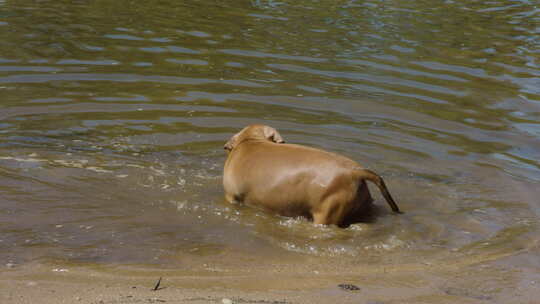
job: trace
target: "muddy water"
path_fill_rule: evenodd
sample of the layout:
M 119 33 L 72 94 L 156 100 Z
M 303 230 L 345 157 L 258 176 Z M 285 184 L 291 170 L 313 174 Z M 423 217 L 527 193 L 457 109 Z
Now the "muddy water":
M 199 1 L 0 1 L 0 260 L 10 267 L 27 263 L 63 263 L 83 265 L 133 265 L 138 267 L 260 273 L 277 270 L 293 274 L 307 270 L 341 272 L 380 267 L 451 265 L 458 268 L 512 256 L 522 268 L 539 267 L 538 256 L 540 173 L 540 126 L 539 7 L 532 1 L 263 1 Z M 309 145 L 345 154 L 384 176 L 392 194 L 406 214 L 392 215 L 377 191 L 373 190 L 378 208 L 373 218 L 345 229 L 315 226 L 305 220 L 282 218 L 245 207 L 227 205 L 222 198 L 221 171 L 224 160 L 223 143 L 240 128 L 256 121 L 276 127 L 287 141 Z

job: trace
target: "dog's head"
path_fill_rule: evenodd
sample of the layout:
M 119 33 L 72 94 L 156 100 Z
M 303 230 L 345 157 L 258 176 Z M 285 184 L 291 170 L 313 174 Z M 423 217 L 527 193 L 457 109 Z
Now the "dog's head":
M 230 152 L 234 149 L 237 145 L 246 140 L 266 140 L 271 141 L 277 143 L 284 143 L 283 139 L 276 129 L 265 125 L 260 125 L 251 125 L 244 128 L 239 132 L 230 138 L 224 146 L 224 149 Z

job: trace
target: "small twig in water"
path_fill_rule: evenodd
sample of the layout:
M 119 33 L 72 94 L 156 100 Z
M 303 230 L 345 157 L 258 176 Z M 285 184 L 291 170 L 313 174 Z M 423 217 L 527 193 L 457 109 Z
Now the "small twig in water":
M 153 291 L 157 291 L 159 289 L 160 283 L 162 279 L 162 277 L 160 277 L 155 286 L 153 289 Z

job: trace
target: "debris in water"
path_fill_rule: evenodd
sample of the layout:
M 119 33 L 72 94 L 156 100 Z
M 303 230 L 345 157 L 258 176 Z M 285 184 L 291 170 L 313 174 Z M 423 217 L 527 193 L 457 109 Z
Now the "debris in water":
M 155 286 L 153 289 L 153 291 L 155 291 L 159 290 L 160 283 L 162 279 L 162 277 L 160 277 Z
M 352 284 L 340 284 L 337 286 L 344 290 L 351 291 L 358 291 L 361 289 L 357 286 Z

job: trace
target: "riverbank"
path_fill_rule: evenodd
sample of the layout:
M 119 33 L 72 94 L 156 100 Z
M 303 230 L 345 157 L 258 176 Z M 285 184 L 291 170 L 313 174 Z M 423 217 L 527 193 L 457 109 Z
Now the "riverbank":
M 104 304 L 123 303 L 225 303 L 272 303 L 277 304 L 300 303 L 367 303 L 371 304 L 408 303 L 534 303 L 540 296 L 540 268 L 522 264 L 530 256 L 538 255 L 539 247 L 516 256 L 511 256 L 498 260 L 465 267 L 449 267 L 445 265 L 414 269 L 400 269 L 396 267 L 356 274 L 348 273 L 341 275 L 334 273 L 286 273 L 228 272 L 206 272 L 198 274 L 179 272 L 175 270 L 148 267 L 100 265 L 92 266 L 65 266 L 45 264 L 10 265 L 0 272 L 0 303 L 37 303 L 41 304 L 74 303 Z M 487 277 L 491 280 L 480 280 Z

